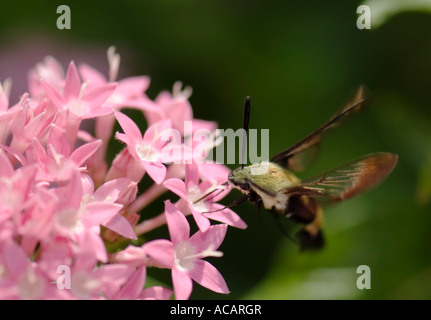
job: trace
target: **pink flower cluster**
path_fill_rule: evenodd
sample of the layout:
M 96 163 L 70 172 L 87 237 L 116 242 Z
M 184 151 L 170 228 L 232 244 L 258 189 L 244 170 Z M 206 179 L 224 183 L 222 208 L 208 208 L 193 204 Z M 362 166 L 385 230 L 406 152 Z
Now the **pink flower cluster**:
M 210 197 L 203 197 L 226 181 L 229 170 L 224 165 L 197 161 L 201 153 L 196 151 L 201 143 L 192 137 L 195 130 L 204 129 L 213 131 L 217 128 L 215 123 L 194 118 L 189 99 L 192 90 L 176 82 L 172 92 L 161 92 L 153 101 L 145 94 L 150 79 L 144 75 L 116 81 L 120 58 L 112 47 L 108 50 L 109 78 L 88 65 L 77 66 L 71 62 L 65 75 L 59 63 L 50 56 L 29 72 L 28 90 L 14 106 L 9 103 L 10 82 L 6 81 L 0 84 L 0 299 L 171 299 L 189 299 L 194 281 L 215 292 L 227 294 L 229 291 L 222 274 L 203 258 L 223 256 L 218 249 L 224 239 L 228 226 L 246 229 L 246 224 L 232 211 L 217 203 L 230 191 L 220 189 Z M 170 269 L 172 278 L 171 288 L 146 286 L 147 271 L 150 267 Z M 124 147 L 109 164 L 106 159 L 116 120 L 123 130 L 114 136 Z M 143 234 L 165 224 L 171 239 L 149 239 Z M 142 113 L 147 122 L 137 124 L 125 114 L 125 109 L 135 109 Z M 164 212 L 155 215 L 147 210 L 147 205 L 155 200 L 164 201 Z M 138 183 L 144 178 L 154 182 L 148 189 L 138 191 Z M 198 231 L 191 236 L 188 215 L 192 216 Z M 180 132 L 181 140 L 169 138 L 173 130 Z M 174 194 L 180 196 L 174 204 L 169 200 Z M 65 268 L 71 273 L 61 273 Z M 183 126 L 186 121 L 192 125 Z

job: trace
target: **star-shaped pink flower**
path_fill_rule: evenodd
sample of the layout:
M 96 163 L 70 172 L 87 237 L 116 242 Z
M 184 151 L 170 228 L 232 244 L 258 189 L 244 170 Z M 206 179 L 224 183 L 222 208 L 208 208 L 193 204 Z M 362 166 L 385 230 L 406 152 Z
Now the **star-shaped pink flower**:
M 112 113 L 112 109 L 105 107 L 102 105 L 111 95 L 115 91 L 116 83 L 109 83 L 95 87 L 90 90 L 86 91 L 86 83 L 82 83 L 77 69 L 74 63 L 71 62 L 68 69 L 64 86 L 64 93 L 61 92 L 51 84 L 43 80 L 42 84 L 49 99 L 56 105 L 59 110 L 67 110 L 75 115 L 77 118 L 82 119 L 92 118 Z
M 128 117 L 122 113 L 116 111 L 115 115 L 125 133 L 116 133 L 116 138 L 126 144 L 129 152 L 135 160 L 139 161 L 143 168 L 154 181 L 159 184 L 165 179 L 166 173 L 166 169 L 165 162 L 174 162 L 179 161 L 184 157 L 191 157 L 192 153 L 186 148 L 181 145 L 180 141 L 171 141 L 168 148 L 168 139 L 170 136 L 171 124 L 170 120 L 164 120 L 151 125 L 145 132 L 143 136 L 137 125 Z M 173 151 L 171 156 L 167 155 L 167 150 Z
M 181 300 L 188 299 L 192 291 L 192 280 L 209 289 L 218 293 L 228 294 L 229 290 L 223 277 L 217 269 L 211 264 L 203 259 L 206 257 L 220 257 L 224 254 L 217 250 L 224 239 L 227 229 L 227 225 L 223 224 L 214 225 L 208 228 L 206 232 L 199 231 L 190 237 L 190 227 L 185 216 L 169 201 L 165 201 L 165 213 L 171 241 L 161 240 L 156 240 L 149 242 L 143 246 L 146 256 L 153 260 L 160 266 L 171 268 L 172 279 L 174 290 L 175 298 Z
M 95 153 L 102 143 L 100 140 L 97 140 L 84 144 L 71 152 L 64 130 L 56 125 L 52 125 L 49 134 L 46 150 L 37 139 L 34 140 L 29 152 L 27 152 L 27 158 L 29 163 L 36 162 L 39 164 L 39 177 L 43 177 L 46 181 L 61 181 L 69 179 L 74 171 L 74 170 L 79 169 L 84 165 L 85 161 Z
M 182 179 L 174 178 L 168 179 L 164 182 L 164 186 L 179 196 L 185 201 L 197 224 L 201 231 L 206 231 L 210 226 L 210 222 L 208 219 L 219 221 L 238 228 L 245 229 L 247 225 L 235 212 L 228 208 L 221 210 L 224 206 L 214 202 L 221 200 L 226 194 L 226 191 L 214 197 L 208 197 L 212 200 L 205 199 L 205 195 L 215 188 L 209 180 L 199 183 L 199 170 L 197 164 L 186 165 L 186 172 L 185 183 Z

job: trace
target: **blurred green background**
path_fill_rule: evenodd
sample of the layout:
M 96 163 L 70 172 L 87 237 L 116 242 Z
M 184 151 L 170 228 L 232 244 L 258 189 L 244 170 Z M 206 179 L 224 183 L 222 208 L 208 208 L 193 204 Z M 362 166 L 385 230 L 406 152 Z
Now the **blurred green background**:
M 147 74 L 152 80 L 148 95 L 153 98 L 162 90 L 169 89 L 177 79 L 194 88 L 191 103 L 197 118 L 217 121 L 220 128 L 239 128 L 242 124 L 243 99 L 247 94 L 252 97 L 251 128 L 270 128 L 270 153 L 275 154 L 317 128 L 342 106 L 360 84 L 366 84 L 373 93 L 373 103 L 347 123 L 326 135 L 316 165 L 300 177 L 312 175 L 371 152 L 386 151 L 399 154 L 399 163 L 389 178 L 376 189 L 341 204 L 325 208 L 326 248 L 320 252 L 304 253 L 280 234 L 272 218 L 263 211 L 260 218 L 251 204 L 245 203 L 235 209 L 250 226 L 245 230 L 230 229 L 222 246 L 223 258 L 209 259 L 223 274 L 232 294 L 225 296 L 213 293 L 195 284 L 192 299 L 431 299 L 431 110 L 430 106 L 431 78 L 431 26 L 430 1 L 415 1 L 422 4 L 413 10 L 404 10 L 402 5 L 411 1 L 370 1 L 371 13 L 387 18 L 379 26 L 372 24 L 371 30 L 359 30 L 356 25 L 358 1 L 223 1 L 173 0 L 141 1 L 124 0 L 120 1 L 51 1 L 47 3 L 19 1 L 3 3 L 0 12 L 0 80 L 13 76 L 12 102 L 26 89 L 26 71 L 48 54 L 53 55 L 66 67 L 69 60 L 88 63 L 107 73 L 106 48 L 114 44 L 122 57 L 120 77 Z M 71 10 L 71 30 L 60 30 L 56 28 L 57 6 L 68 4 Z M 356 268 L 367 264 L 371 270 L 371 290 L 358 290 Z M 149 270 L 149 276 L 164 282 L 168 273 Z M 229 203 L 240 194 L 234 190 L 224 202 Z M 401 5 L 399 11 L 391 10 L 395 3 Z

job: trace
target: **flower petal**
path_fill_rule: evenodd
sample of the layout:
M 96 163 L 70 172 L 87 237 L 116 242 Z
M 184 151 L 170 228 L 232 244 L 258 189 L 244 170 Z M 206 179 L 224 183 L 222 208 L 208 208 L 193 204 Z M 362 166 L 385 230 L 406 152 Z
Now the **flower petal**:
M 129 278 L 125 284 L 121 288 L 120 294 L 115 295 L 115 299 L 136 299 L 142 292 L 145 283 L 146 277 L 146 267 L 142 266 L 135 271 Z
M 24 273 L 29 265 L 28 258 L 25 254 L 21 247 L 17 245 L 14 241 L 9 241 L 3 245 L 2 255 L 2 259 L 5 266 L 8 272 L 14 277 L 18 277 L 20 274 Z
M 194 219 L 201 232 L 203 232 L 207 231 L 210 226 L 210 222 L 207 217 L 200 212 L 194 209 L 193 207 L 189 206 L 192 213 Z
M 107 222 L 103 224 L 105 227 L 113 231 L 126 238 L 131 239 L 137 239 L 136 233 L 134 232 L 133 228 L 124 216 L 120 214 L 118 214 L 113 217 Z
M 95 107 L 97 108 L 90 109 L 86 114 L 82 116 L 82 119 L 89 119 L 101 117 L 109 115 L 113 113 L 113 111 L 111 107 Z
M 185 182 L 187 187 L 190 187 L 190 185 L 199 185 L 199 172 L 198 165 L 194 163 L 190 164 L 186 164 L 185 167 Z
M 119 91 L 123 94 L 132 97 L 136 97 L 134 96 L 140 97 L 144 91 L 145 92 L 148 88 L 150 83 L 150 78 L 147 76 L 134 76 L 136 77 L 131 77 L 123 79 L 120 81 L 118 83 L 117 91 Z
M 118 197 L 118 196 L 122 190 L 126 189 L 132 181 L 131 179 L 127 178 L 118 178 L 109 181 L 100 186 L 94 193 L 94 196 L 95 200 L 100 201 L 104 201 L 113 202 L 117 201 Z
M 143 136 L 143 142 L 147 144 L 154 145 L 155 141 L 156 141 L 160 142 L 156 145 L 160 148 L 159 144 L 166 144 L 166 141 L 160 141 L 161 136 L 162 137 L 167 135 L 162 135 L 162 132 L 171 128 L 171 121 L 169 120 L 162 120 L 148 127 Z
M 174 264 L 174 247 L 172 242 L 164 239 L 160 239 L 158 240 L 153 240 L 146 243 L 141 247 L 143 251 L 145 260 L 145 265 L 150 266 L 155 266 L 161 268 L 172 268 Z
M 120 264 L 107 264 L 98 268 L 92 272 L 93 279 L 101 284 L 98 288 L 98 290 L 105 295 L 107 299 L 113 299 L 119 291 L 119 288 L 124 288 L 123 285 L 127 285 L 132 277 L 136 282 L 134 283 L 136 291 L 139 292 L 143 288 L 138 286 L 142 285 L 142 280 L 145 281 L 146 272 L 146 268 L 140 268 L 144 270 L 140 270 L 134 271 L 134 268 L 130 268 L 129 266 Z M 127 292 L 135 298 L 132 288 L 126 288 L 130 290 Z M 133 277 L 133 272 L 137 273 L 140 272 L 139 277 Z
M 155 286 L 153 287 L 147 288 L 142 291 L 138 298 L 140 299 L 151 300 L 168 300 L 171 298 L 172 294 L 172 290 L 159 286 Z
M 165 203 L 165 213 L 167 221 L 170 237 L 174 245 L 180 242 L 185 241 L 189 239 L 190 231 L 190 227 L 188 222 L 186 218 L 183 213 L 176 208 L 168 199 Z
M 187 273 L 185 271 L 174 268 L 171 273 L 172 277 L 172 280 L 174 289 L 175 299 L 180 300 L 187 300 L 190 296 L 192 292 L 193 284 L 191 279 Z
M 112 95 L 115 90 L 116 86 L 116 83 L 109 83 L 102 85 L 90 90 L 89 91 L 85 93 L 84 98 L 88 105 L 89 110 L 97 109 L 98 108 Z
M 195 132 L 196 130 L 203 129 L 207 130 L 212 132 L 216 130 L 218 125 L 217 124 L 216 122 L 199 119 L 194 118 L 192 124 L 192 131 Z
M 103 225 L 109 221 L 121 210 L 123 206 L 119 204 L 114 203 L 100 202 L 89 202 L 85 207 L 86 213 L 83 218 L 83 222 L 86 227 L 90 227 L 98 225 Z
M 166 176 L 166 174 L 167 170 L 165 165 L 161 163 L 149 162 L 142 162 L 143 166 L 150 177 L 158 184 L 162 183 Z
M 190 163 L 193 158 L 193 153 L 192 149 L 182 144 L 176 144 L 171 142 L 161 148 L 160 158 L 162 163 L 170 163 L 172 162 L 177 164 L 186 163 Z
M 54 124 L 53 124 L 50 129 L 49 137 L 48 140 L 48 144 L 50 144 L 53 146 L 56 153 L 59 153 L 66 157 L 69 157 L 70 153 L 70 147 L 64 129 L 63 129 L 58 126 Z
M 64 201 L 63 204 L 65 208 L 73 208 L 77 209 L 80 207 L 83 194 L 83 189 L 81 179 L 81 174 L 75 170 L 74 170 L 68 184 L 65 187 L 56 189 L 58 193 L 60 200 Z
M 95 140 L 95 141 L 87 143 L 83 145 L 78 148 L 70 155 L 70 159 L 78 166 L 80 166 L 98 150 L 102 144 L 102 140 Z
M 142 139 L 142 135 L 138 127 L 135 123 L 134 121 L 124 114 L 120 112 L 115 112 L 115 115 L 117 119 L 125 134 L 127 135 L 131 142 Z
M 213 265 L 206 261 L 202 260 L 198 260 L 194 263 L 196 263 L 195 268 L 189 272 L 190 277 L 195 281 L 202 286 L 211 290 L 218 293 L 228 294 L 230 292 L 225 281 L 223 277 L 220 273 Z
M 199 173 L 201 177 L 203 180 L 216 181 L 220 184 L 226 181 L 229 174 L 231 170 L 229 168 L 222 164 L 216 163 L 211 163 L 203 162 L 203 163 L 199 165 Z
M 145 263 L 145 255 L 143 247 L 139 247 L 132 245 L 128 245 L 126 248 L 121 251 L 118 252 L 113 255 L 113 261 L 125 264 L 130 264 L 134 266 L 144 265 Z
M 50 84 L 45 81 L 42 81 L 42 85 L 48 97 L 54 104 L 57 108 L 61 110 L 65 109 L 66 102 L 58 91 L 54 86 Z
M 76 255 L 76 259 L 75 264 L 79 269 L 83 269 L 90 270 L 94 268 L 98 261 L 106 262 L 108 257 L 107 255 L 106 248 L 98 232 L 96 232 L 97 227 L 93 229 L 90 229 L 80 235 L 77 246 L 79 251 Z
M 247 225 L 235 212 L 228 208 L 225 209 L 220 211 L 204 213 L 205 216 L 210 219 L 222 222 L 234 227 L 238 228 L 243 229 L 247 228 Z M 225 206 L 218 204 L 213 204 L 213 205 L 210 211 L 213 211 L 218 210 L 223 208 Z
M 78 71 L 73 61 L 71 62 L 70 62 L 66 77 L 64 91 L 64 97 L 66 101 L 72 98 L 78 98 L 81 90 L 82 83 L 79 76 Z
M 89 86 L 98 86 L 103 84 L 107 82 L 107 80 L 105 76 L 100 72 L 92 67 L 84 63 L 79 66 L 79 71 L 82 76 L 83 80 L 88 83 Z
M 170 178 L 172 179 L 167 179 L 167 180 L 163 182 L 163 185 L 171 191 L 179 196 L 184 199 L 187 200 L 187 193 L 186 189 L 185 184 L 181 179 L 175 178 Z
M 115 133 L 115 138 L 120 141 L 126 144 L 127 145 L 131 145 L 132 143 L 131 141 L 126 134 L 118 132 Z M 136 152 L 132 146 L 130 147 L 131 151 L 134 150 L 135 155 L 136 153 Z
M 223 241 L 225 237 L 227 230 L 227 225 L 223 224 L 217 224 L 219 225 L 214 225 L 209 228 L 206 232 L 202 232 L 198 231 L 189 240 L 193 245 L 196 248 L 197 252 L 202 252 L 208 250 L 217 250 Z

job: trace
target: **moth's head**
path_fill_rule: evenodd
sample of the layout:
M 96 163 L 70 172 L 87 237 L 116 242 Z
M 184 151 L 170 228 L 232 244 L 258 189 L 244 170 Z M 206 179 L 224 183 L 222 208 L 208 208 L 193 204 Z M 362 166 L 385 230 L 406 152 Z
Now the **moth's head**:
M 250 181 L 250 175 L 249 168 L 247 167 L 242 168 L 240 167 L 230 172 L 228 179 L 229 183 L 230 183 L 236 187 L 240 188 L 242 190 L 248 190 L 250 189 L 250 185 L 248 181 Z

